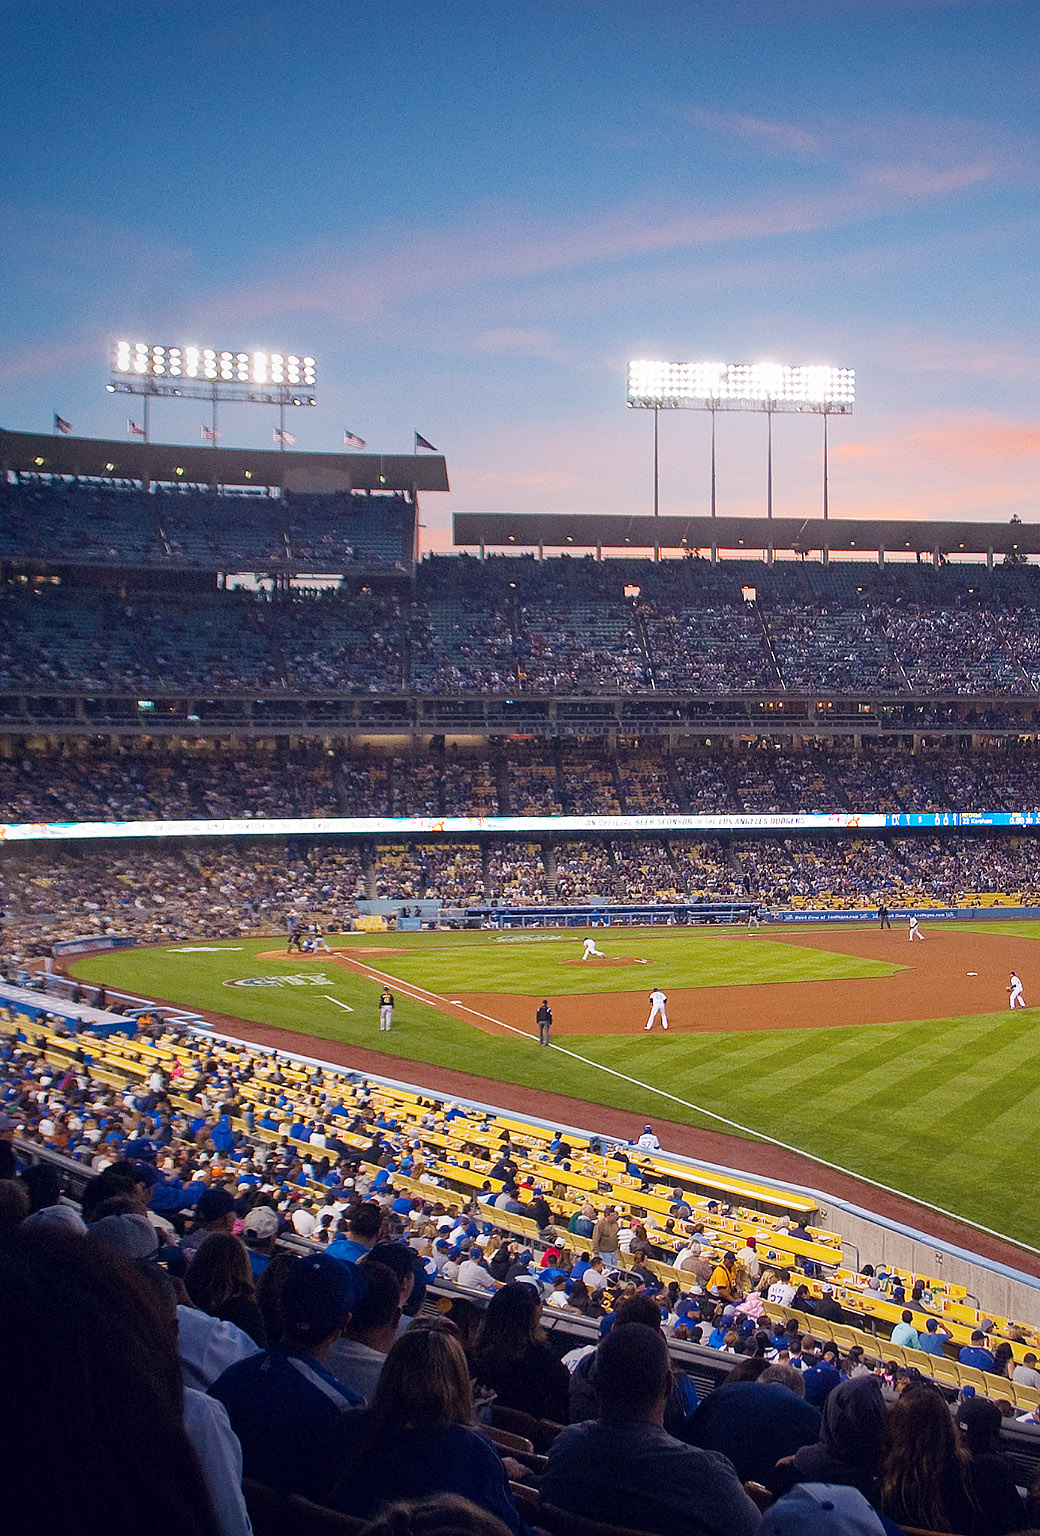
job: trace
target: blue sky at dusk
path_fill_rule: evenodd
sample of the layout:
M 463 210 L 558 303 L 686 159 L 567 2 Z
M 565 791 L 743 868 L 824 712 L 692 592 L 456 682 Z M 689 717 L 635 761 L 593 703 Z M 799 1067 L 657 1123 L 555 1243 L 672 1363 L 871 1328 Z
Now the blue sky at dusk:
M 299 448 L 338 450 L 346 426 L 376 450 L 409 451 L 415 427 L 447 454 L 453 494 L 425 500 L 426 545 L 448 545 L 451 510 L 650 511 L 651 415 L 624 408 L 629 357 L 837 363 L 858 370 L 856 415 L 832 423 L 831 514 L 1034 518 L 1040 453 L 1037 247 L 1040 234 L 1040 33 L 1036 0 L 965 4 L 933 0 L 689 0 L 626 6 L 602 0 L 285 4 L 232 1 L 1 5 L 5 51 L 0 120 L 4 236 L 0 269 L 0 425 L 48 431 L 56 409 L 83 435 L 123 437 L 127 405 L 104 391 L 113 338 L 311 352 L 319 363 L 318 409 L 294 413 Z M 663 512 L 707 511 L 709 418 L 677 412 L 661 420 Z M 719 512 L 764 511 L 766 430 L 761 417 L 719 418 Z M 820 506 L 820 421 L 778 417 L 774 431 L 775 512 L 815 516 Z M 223 443 L 270 446 L 273 411 L 223 407 Z M 154 437 L 197 443 L 205 405 L 156 404 Z

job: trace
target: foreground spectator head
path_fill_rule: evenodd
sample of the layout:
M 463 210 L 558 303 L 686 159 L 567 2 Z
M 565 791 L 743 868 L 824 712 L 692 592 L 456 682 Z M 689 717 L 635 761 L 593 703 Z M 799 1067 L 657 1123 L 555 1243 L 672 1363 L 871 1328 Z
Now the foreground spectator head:
M 105 1216 L 91 1225 L 88 1232 L 89 1240 L 92 1244 L 133 1263 L 154 1261 L 158 1258 L 160 1247 L 158 1234 L 147 1217 L 141 1213 L 125 1213 Z
M 395 1342 L 386 1359 L 371 1405 L 372 1425 L 384 1427 L 407 1427 L 431 1431 L 443 1430 L 457 1424 L 469 1425 L 474 1419 L 472 1388 L 465 1355 L 455 1334 L 442 1329 L 413 1328 Z
M 238 1238 L 225 1234 L 210 1234 L 196 1251 L 185 1273 L 185 1286 L 193 1303 L 203 1311 L 217 1315 L 218 1309 L 233 1298 L 252 1293 L 254 1288 L 247 1250 Z
M 243 1238 L 250 1247 L 265 1253 L 273 1253 L 280 1225 L 278 1213 L 268 1205 L 260 1205 L 253 1208 L 244 1219 L 242 1231 Z
M 30 1200 L 28 1192 L 20 1182 L 14 1179 L 0 1180 L 0 1232 L 10 1230 L 18 1226 L 30 1213 Z
M 85 1238 L 25 1228 L 0 1236 L 0 1356 L 4 1363 L 4 1390 L 0 1397 L 0 1443 L 3 1447 L 5 1503 L 9 1509 L 39 1512 L 34 1529 L 108 1536 L 115 1530 L 148 1532 L 153 1536 L 217 1536 L 217 1526 L 197 1460 L 184 1432 L 182 1384 L 170 1318 L 132 1266 Z
M 376 1262 L 365 1262 L 363 1273 L 365 1283 L 361 1294 L 356 1298 L 348 1327 L 345 1331 L 347 1336 L 386 1352 L 390 1347 L 401 1316 L 398 1277 L 387 1267 Z
M 387 1507 L 377 1519 L 365 1526 L 362 1536 L 510 1536 L 508 1528 L 492 1514 L 458 1495 L 442 1494 L 427 1499 L 393 1504 Z
M 921 1381 L 906 1389 L 889 1410 L 886 1422 L 885 1453 L 879 1477 L 884 1512 L 901 1524 L 909 1524 L 933 1530 L 953 1530 L 956 1513 L 948 1502 L 963 1490 L 965 1453 L 958 1444 L 953 1422 L 942 1392 L 929 1381 Z
M 288 1270 L 281 1291 L 281 1309 L 284 1327 L 283 1343 L 307 1353 L 317 1353 L 343 1330 L 348 1322 L 362 1282 L 355 1268 L 320 1253 L 296 1259 Z
M 409 1316 L 415 1316 L 421 1308 L 426 1292 L 425 1271 L 422 1259 L 413 1249 L 401 1242 L 383 1242 L 375 1245 L 360 1262 L 362 1267 L 370 1263 L 378 1263 L 392 1270 L 398 1277 L 400 1289 L 400 1302 L 403 1312 Z
M 598 1345 L 594 1381 L 601 1417 L 645 1419 L 661 1423 L 671 1383 L 671 1372 L 667 1346 L 660 1332 L 644 1327 L 617 1327 Z
M 503 1287 L 492 1296 L 485 1312 L 476 1350 L 481 1357 L 518 1358 L 523 1355 L 530 1343 L 542 1337 L 539 1321 L 543 1312 L 539 1292 L 527 1284 L 512 1283 Z
M 957 1427 L 961 1432 L 970 1455 L 979 1456 L 1001 1453 L 1000 1432 L 1002 1420 L 1001 1412 L 996 1403 L 988 1399 L 976 1396 L 961 1403 L 956 1416 Z
M 31 1214 L 49 1207 L 56 1206 L 60 1198 L 61 1184 L 57 1169 L 53 1165 L 46 1163 L 31 1164 L 21 1173 L 20 1181 L 29 1196 Z
M 796 1397 L 805 1398 L 805 1385 L 802 1372 L 795 1367 L 781 1363 L 770 1364 L 758 1377 L 758 1381 L 763 1384 L 775 1384 L 789 1389 Z

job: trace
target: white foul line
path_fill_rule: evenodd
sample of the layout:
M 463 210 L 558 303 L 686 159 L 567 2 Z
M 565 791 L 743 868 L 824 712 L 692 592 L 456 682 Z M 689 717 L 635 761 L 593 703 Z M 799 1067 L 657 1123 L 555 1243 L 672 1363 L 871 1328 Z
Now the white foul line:
M 1040 1249 L 975 1222 L 945 1208 L 833 1162 L 716 1113 L 685 1099 L 551 1042 L 549 1048 L 595 1069 L 671 1101 L 748 1136 L 809 1159 L 821 1166 L 903 1199 L 1016 1246 L 1034 1254 L 1040 1254 Z M 475 1016 L 525 1038 L 536 1040 L 538 1036 L 462 1004 L 452 1004 Z M 445 1003 L 446 999 L 415 984 L 410 985 L 436 1003 Z M 399 985 L 397 978 L 371 968 L 374 973 L 372 979 L 379 977 Z
M 323 994 L 326 1000 L 330 1001 L 345 1011 L 354 1011 L 352 1007 L 349 1005 L 344 1004 L 334 997 L 327 994 Z

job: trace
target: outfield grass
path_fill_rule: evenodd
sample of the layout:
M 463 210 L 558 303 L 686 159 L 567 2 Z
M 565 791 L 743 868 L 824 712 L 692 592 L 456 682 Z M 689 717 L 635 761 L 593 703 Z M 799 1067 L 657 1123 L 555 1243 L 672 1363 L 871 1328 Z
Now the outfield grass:
M 273 946 L 271 938 L 217 946 L 216 952 L 176 953 L 177 948 L 115 952 L 76 963 L 75 974 L 119 988 L 327 1038 L 383 1049 L 389 1047 L 405 1061 L 430 1062 L 657 1117 L 717 1128 L 704 1109 L 1030 1244 L 1040 1229 L 1040 1193 L 1023 1174 L 1040 1153 L 1040 1009 L 862 1027 L 738 1033 L 568 1037 L 558 1042 L 582 1061 L 514 1037 L 490 1037 L 399 994 L 391 1037 L 377 1032 L 378 984 L 334 964 L 256 959 Z M 542 992 L 547 964 L 556 967 L 572 991 L 641 988 L 650 968 L 559 967 L 556 944 L 506 945 L 489 949 L 486 934 L 405 936 L 352 936 L 343 943 L 411 949 L 411 954 L 373 958 L 373 966 L 452 996 L 453 990 Z M 663 954 L 651 969 L 671 987 L 696 983 L 673 980 L 663 966 L 694 967 L 705 985 L 711 963 L 737 965 L 745 981 L 795 979 L 776 972 L 777 952 L 830 964 L 849 957 L 826 955 L 824 931 L 817 952 L 764 941 L 737 945 L 720 936 L 679 931 L 631 939 L 675 948 L 670 963 Z M 266 987 L 228 986 L 224 981 L 265 976 L 306 975 L 303 984 Z M 979 930 L 1040 938 L 1040 924 L 986 923 Z M 500 977 L 526 971 L 526 985 L 508 988 Z M 599 946 L 609 952 L 624 941 L 602 934 Z M 687 1107 L 651 1091 L 656 1088 L 687 1101 Z M 626 1075 L 627 1081 L 597 1070 L 598 1065 Z M 441 982 L 442 966 L 451 966 L 451 981 Z M 566 952 L 581 953 L 570 935 Z M 585 1123 L 596 1126 L 592 1107 Z

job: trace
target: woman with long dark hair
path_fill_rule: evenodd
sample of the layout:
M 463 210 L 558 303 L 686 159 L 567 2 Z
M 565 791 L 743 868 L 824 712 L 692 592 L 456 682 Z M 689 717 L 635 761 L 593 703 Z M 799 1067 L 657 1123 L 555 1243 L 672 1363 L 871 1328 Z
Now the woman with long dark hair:
M 386 1358 L 369 1408 L 343 1415 L 329 1447 L 330 1485 L 324 1501 L 347 1513 L 371 1519 L 390 1503 L 444 1493 L 458 1494 L 494 1514 L 517 1536 L 529 1536 L 512 1500 L 505 1467 L 488 1440 L 476 1428 L 471 1384 L 464 1351 L 453 1331 L 412 1327 L 396 1341 Z
M 185 1272 L 185 1286 L 194 1305 L 214 1318 L 232 1323 L 247 1333 L 261 1349 L 267 1345 L 267 1332 L 263 1314 L 258 1303 L 247 1249 L 238 1237 L 215 1233 L 208 1236 L 196 1251 Z
M 885 1451 L 879 1474 L 882 1512 L 898 1524 L 956 1533 L 960 1536 L 998 1536 L 1012 1528 L 1007 1522 L 1007 1509 L 983 1477 L 974 1476 L 968 1449 L 959 1440 L 945 1399 L 940 1389 L 928 1379 L 910 1384 L 887 1413 Z
M 494 1391 L 500 1405 L 559 1423 L 566 1423 L 570 1377 L 566 1368 L 547 1341 L 540 1324 L 543 1304 L 536 1288 L 519 1281 L 501 1288 L 490 1300 L 471 1359 L 474 1380 L 481 1386 Z

